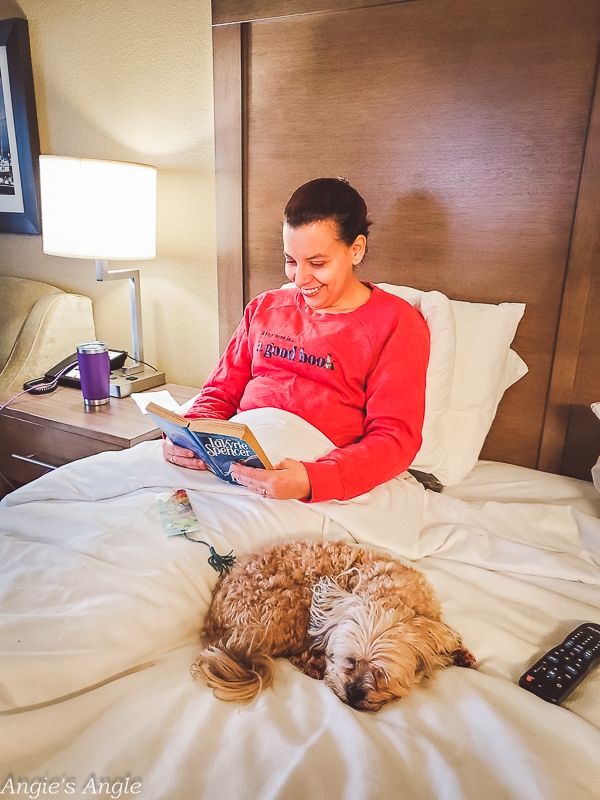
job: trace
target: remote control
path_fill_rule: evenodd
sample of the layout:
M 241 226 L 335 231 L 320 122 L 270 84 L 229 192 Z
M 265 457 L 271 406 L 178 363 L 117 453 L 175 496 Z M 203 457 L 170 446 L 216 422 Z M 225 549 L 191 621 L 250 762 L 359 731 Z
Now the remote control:
M 557 705 L 563 702 L 574 689 L 587 675 L 600 659 L 600 623 L 583 623 L 575 629 L 556 647 L 550 650 L 520 677 L 518 685 L 547 701 Z

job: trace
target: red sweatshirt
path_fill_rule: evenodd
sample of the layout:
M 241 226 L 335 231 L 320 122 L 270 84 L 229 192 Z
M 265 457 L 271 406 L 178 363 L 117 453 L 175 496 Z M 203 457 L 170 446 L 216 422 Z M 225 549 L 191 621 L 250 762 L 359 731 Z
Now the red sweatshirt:
M 304 462 L 312 486 L 311 502 L 335 499 L 346 500 L 366 492 L 408 469 L 420 446 L 425 402 L 425 381 L 429 352 L 429 331 L 423 318 L 409 303 L 374 286 L 368 303 L 349 313 L 316 313 L 307 307 L 300 293 L 294 287 L 269 291 L 253 299 L 221 359 L 186 417 L 231 418 L 236 412 L 262 407 L 276 407 L 299 415 L 324 433 L 337 448 L 315 462 Z

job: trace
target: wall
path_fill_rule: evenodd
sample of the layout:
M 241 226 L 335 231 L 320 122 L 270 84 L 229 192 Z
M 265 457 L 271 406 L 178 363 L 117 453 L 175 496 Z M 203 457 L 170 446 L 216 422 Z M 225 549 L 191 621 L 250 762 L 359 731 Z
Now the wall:
M 41 153 L 148 163 L 158 167 L 157 260 L 140 262 L 145 359 L 166 372 L 167 380 L 199 387 L 218 357 L 218 325 L 214 180 L 214 152 L 211 24 L 210 0 L 105 0 L 20 0 L 21 15 L 8 0 L 0 0 L 0 17 L 25 16 L 29 24 Z M 42 253 L 42 237 L 0 233 L 0 274 L 33 278 L 88 295 L 93 299 L 97 336 L 117 348 L 129 350 L 131 345 L 127 282 L 96 283 L 93 261 L 52 257 Z M 110 262 L 110 269 L 132 267 L 132 262 Z
M 483 457 L 588 478 L 600 444 L 600 426 L 588 406 L 600 397 L 600 354 L 596 359 L 600 313 L 589 313 L 582 348 L 580 342 L 590 280 L 600 269 L 600 85 L 597 80 L 600 27 L 599 0 L 480 0 L 476 3 L 435 0 L 404 1 L 340 0 L 214 0 L 216 86 L 243 84 L 244 96 L 221 90 L 216 95 L 217 188 L 243 200 L 218 222 L 230 234 L 219 261 L 219 280 L 243 286 L 246 299 L 281 283 L 279 212 L 294 187 L 319 175 L 343 175 L 365 195 L 374 224 L 367 262 L 359 277 L 441 291 L 455 299 L 474 302 L 524 302 L 528 306 L 513 345 L 530 370 L 503 398 L 482 452 Z M 233 322 L 240 312 L 233 292 L 223 292 L 224 317 Z M 573 454 L 561 464 L 568 417 L 567 449 Z M 319 13 L 299 13 L 299 9 L 317 8 Z M 590 306 L 597 309 L 599 294 L 594 294 Z

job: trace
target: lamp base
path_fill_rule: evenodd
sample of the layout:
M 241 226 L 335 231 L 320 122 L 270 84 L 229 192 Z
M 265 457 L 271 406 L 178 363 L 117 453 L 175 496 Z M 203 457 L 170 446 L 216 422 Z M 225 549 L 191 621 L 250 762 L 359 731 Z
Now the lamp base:
M 161 372 L 156 372 L 149 368 L 144 368 L 143 370 L 132 375 L 125 375 L 119 370 L 112 372 L 110 379 L 110 396 L 119 398 L 128 396 L 133 392 L 142 392 L 154 387 L 162 385 L 166 382 L 165 374 Z

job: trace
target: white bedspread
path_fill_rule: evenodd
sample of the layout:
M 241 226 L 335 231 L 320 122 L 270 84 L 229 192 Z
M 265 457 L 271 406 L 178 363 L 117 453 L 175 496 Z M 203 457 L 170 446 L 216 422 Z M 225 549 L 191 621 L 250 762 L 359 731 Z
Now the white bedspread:
M 600 794 L 600 670 L 587 679 L 559 709 L 521 690 L 515 681 L 531 662 L 582 620 L 600 621 L 600 501 L 589 484 L 504 465 L 481 463 L 464 483 L 439 496 L 425 491 L 412 480 L 397 479 L 352 502 L 314 504 L 263 499 L 206 474 L 181 470 L 161 460 L 159 443 L 147 443 L 121 453 L 107 453 L 68 465 L 8 496 L 0 508 L 0 709 L 0 796 L 18 781 L 57 780 L 56 798 L 93 795 L 93 781 L 130 778 L 128 794 L 150 799 L 221 798 L 312 800 L 411 798 L 598 798 Z M 222 703 L 188 676 L 199 629 L 217 575 L 207 563 L 207 548 L 163 533 L 155 500 L 156 492 L 186 487 L 206 538 L 219 553 L 247 553 L 275 539 L 294 537 L 343 537 L 390 550 L 417 563 L 437 589 L 447 618 L 479 660 L 479 671 L 452 668 L 374 715 L 346 708 L 323 684 L 300 674 L 285 661 L 279 665 L 274 687 L 249 706 Z M 316 457 L 329 443 L 282 415 L 271 439 L 259 436 L 269 456 Z M 258 415 L 251 419 L 254 428 L 267 422 Z

